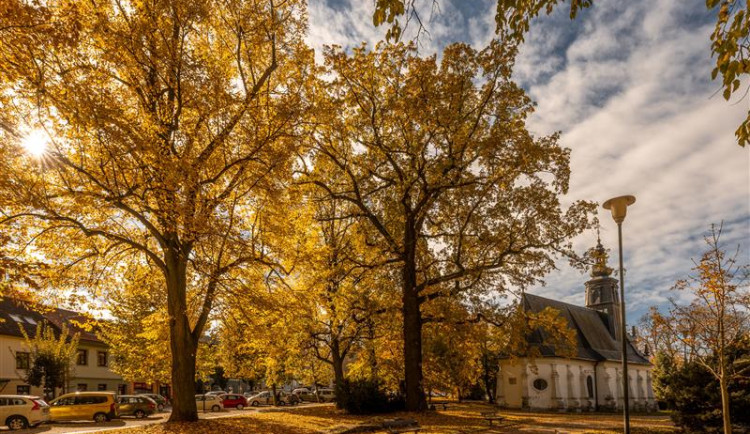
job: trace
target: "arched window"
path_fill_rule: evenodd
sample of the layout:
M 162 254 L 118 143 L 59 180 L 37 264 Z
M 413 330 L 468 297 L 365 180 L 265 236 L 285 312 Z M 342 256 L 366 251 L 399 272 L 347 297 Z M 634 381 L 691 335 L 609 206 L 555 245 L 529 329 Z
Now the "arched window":
M 592 376 L 588 375 L 586 381 L 588 396 L 588 398 L 593 398 L 594 396 L 594 389 L 593 380 Z

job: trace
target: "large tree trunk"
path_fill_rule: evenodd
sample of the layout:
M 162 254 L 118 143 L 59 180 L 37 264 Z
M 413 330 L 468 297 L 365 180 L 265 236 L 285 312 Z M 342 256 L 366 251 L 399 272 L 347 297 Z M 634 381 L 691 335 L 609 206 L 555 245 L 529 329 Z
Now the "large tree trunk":
M 198 416 L 196 402 L 194 397 L 195 387 L 197 340 L 193 337 L 187 312 L 186 295 L 186 258 L 180 258 L 179 253 L 167 253 L 165 262 L 167 269 L 168 311 L 170 318 L 170 343 L 172 359 L 172 390 L 173 394 L 172 409 L 169 422 L 186 421 L 198 421 Z
M 416 258 L 417 238 L 413 220 L 409 218 L 406 223 L 404 234 L 404 261 L 402 271 L 402 299 L 404 351 L 405 397 L 407 411 L 423 411 L 427 409 L 426 398 L 423 390 L 422 351 L 422 322 L 419 298 L 417 290 Z
M 334 339 L 331 344 L 331 360 L 334 372 L 334 379 L 335 389 L 336 393 L 343 389 L 344 381 L 343 358 L 340 353 L 340 346 L 338 340 Z M 340 400 L 336 400 L 336 407 L 340 409 L 342 404 Z
M 728 389 L 728 383 L 725 372 L 722 372 L 719 380 L 720 384 L 720 391 L 722 403 L 722 410 L 723 424 L 724 434 L 731 434 L 732 430 L 730 412 L 730 397 Z
M 402 297 L 403 309 L 404 364 L 406 403 L 406 411 L 423 411 L 427 408 L 425 396 L 423 391 L 422 354 L 422 322 L 418 295 L 415 290 L 416 284 L 416 275 L 413 261 L 406 261 L 403 272 L 403 293 Z

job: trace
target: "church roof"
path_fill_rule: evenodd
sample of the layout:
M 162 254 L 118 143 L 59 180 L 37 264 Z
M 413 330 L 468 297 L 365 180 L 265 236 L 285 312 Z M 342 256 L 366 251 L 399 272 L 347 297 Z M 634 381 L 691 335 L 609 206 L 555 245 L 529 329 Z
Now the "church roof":
M 621 344 L 612 337 L 609 328 L 609 319 L 607 314 L 596 310 L 566 303 L 530 294 L 523 294 L 523 305 L 524 309 L 531 312 L 538 313 L 548 307 L 558 310 L 560 314 L 576 332 L 576 358 L 597 361 L 621 361 Z M 529 344 L 537 346 L 543 357 L 557 357 L 553 346 L 545 345 L 546 333 L 538 328 L 527 337 Z M 649 361 L 638 352 L 630 341 L 628 341 L 627 350 L 627 359 L 629 363 L 642 364 L 649 364 Z

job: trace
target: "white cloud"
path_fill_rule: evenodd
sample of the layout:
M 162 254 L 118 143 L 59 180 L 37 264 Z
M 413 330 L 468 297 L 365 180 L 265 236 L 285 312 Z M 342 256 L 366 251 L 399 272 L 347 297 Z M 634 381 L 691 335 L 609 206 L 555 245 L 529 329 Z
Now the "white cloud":
M 719 84 L 710 80 L 711 65 L 709 38 L 713 18 L 702 3 L 677 0 L 598 0 L 592 8 L 581 12 L 575 22 L 568 19 L 564 4 L 550 16 L 535 20 L 515 69 L 515 77 L 539 105 L 530 122 L 530 129 L 541 136 L 562 130 L 562 143 L 572 149 L 572 178 L 568 200 L 586 199 L 600 202 L 621 194 L 635 194 L 637 199 L 624 224 L 626 278 L 629 322 L 635 322 L 651 305 L 665 304 L 676 279 L 686 276 L 704 248 L 702 236 L 711 224 L 725 220 L 725 240 L 730 244 L 743 244 L 744 262 L 750 262 L 750 153 L 734 144 L 733 131 L 747 112 L 747 104 L 731 105 L 715 94 Z M 432 54 L 451 42 L 462 40 L 480 49 L 493 36 L 495 0 L 464 2 L 443 0 L 437 13 L 423 8 L 421 15 L 432 19 L 427 22 L 429 36 L 421 39 L 420 53 Z M 324 2 L 310 3 L 310 44 L 318 49 L 325 42 L 350 47 L 366 40 L 372 45 L 383 36 L 385 29 L 372 27 L 372 2 L 347 0 L 333 10 Z M 548 286 L 534 290 L 541 295 L 577 304 L 583 302 L 583 283 L 588 277 L 560 263 L 560 270 L 547 277 Z M 617 230 L 607 212 L 601 209 L 602 241 L 613 253 L 610 263 L 616 266 Z M 595 244 L 595 234 L 588 233 L 573 241 L 580 251 Z M 427 9 L 432 1 L 420 3 Z

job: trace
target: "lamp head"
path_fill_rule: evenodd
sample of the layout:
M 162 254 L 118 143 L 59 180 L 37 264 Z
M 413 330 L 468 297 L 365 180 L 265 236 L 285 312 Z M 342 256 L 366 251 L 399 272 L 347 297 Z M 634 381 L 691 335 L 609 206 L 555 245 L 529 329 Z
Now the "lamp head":
M 627 206 L 634 204 L 636 200 L 634 196 L 630 195 L 626 195 L 613 198 L 608 200 L 603 203 L 603 208 L 611 210 L 612 216 L 616 223 L 620 224 L 624 221 L 627 211 Z

